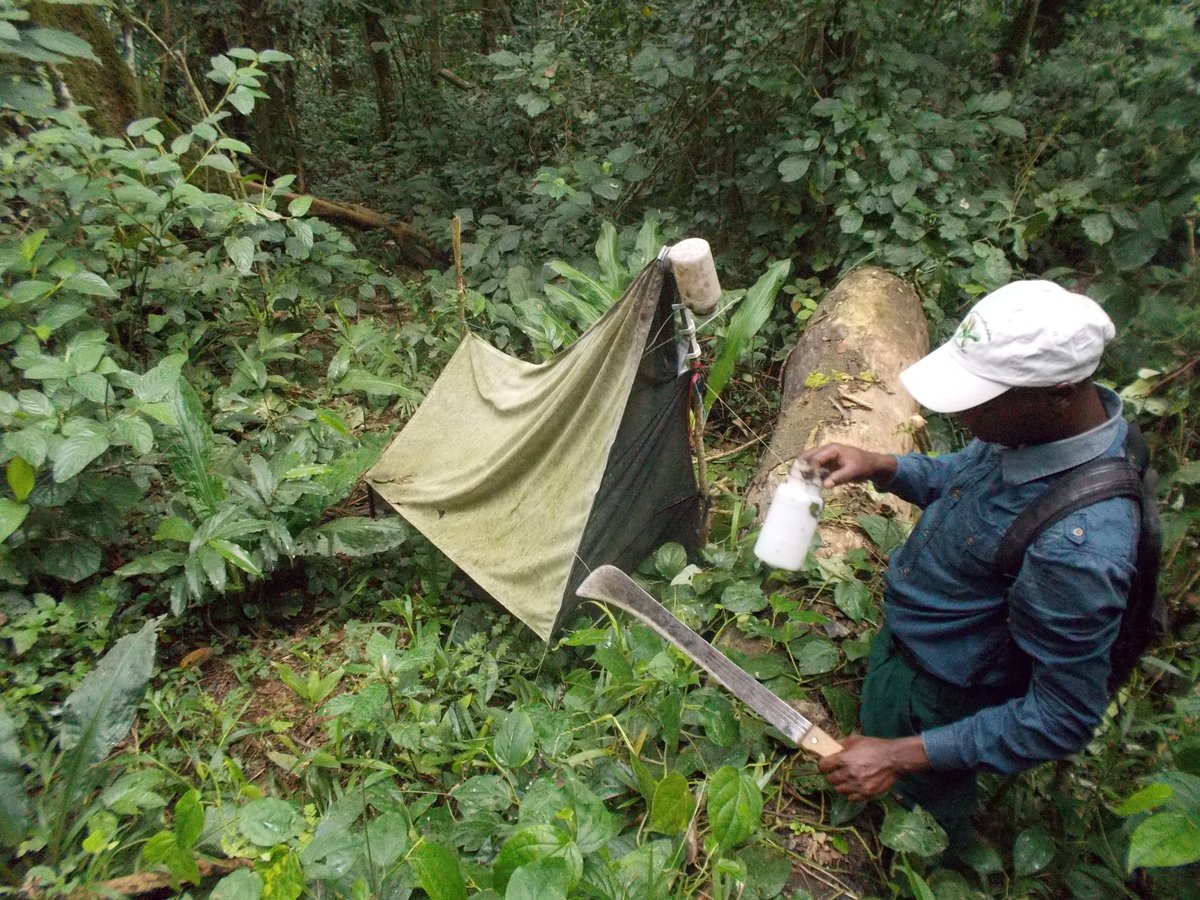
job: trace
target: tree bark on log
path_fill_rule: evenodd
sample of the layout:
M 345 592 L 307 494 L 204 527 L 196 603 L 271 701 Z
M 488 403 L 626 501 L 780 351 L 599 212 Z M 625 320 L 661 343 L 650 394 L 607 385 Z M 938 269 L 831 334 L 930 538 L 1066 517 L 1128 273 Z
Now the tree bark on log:
M 924 311 L 914 290 L 894 275 L 874 266 L 851 272 L 824 298 L 785 363 L 781 410 L 772 439 L 748 492 L 748 500 L 763 514 L 776 484 L 785 477 L 791 462 L 804 449 L 833 440 L 880 452 L 907 452 L 915 448 L 914 429 L 921 426 L 917 404 L 898 382 L 898 373 L 929 352 L 928 328 Z M 837 554 L 863 542 L 850 514 L 845 527 L 822 525 L 821 532 L 824 546 Z M 836 505 L 847 512 L 866 510 L 880 512 L 880 502 L 869 500 L 866 485 L 840 487 Z M 886 503 L 896 515 L 908 517 L 908 507 L 892 497 Z
M 368 230 L 381 229 L 391 234 L 399 252 L 413 263 L 426 266 L 444 255 L 423 232 L 407 223 L 397 221 L 373 209 L 357 204 L 322 199 L 308 195 L 311 199 L 310 213 L 328 221 Z M 246 191 L 268 193 L 268 189 L 263 184 L 251 181 L 246 183 Z M 289 202 L 303 195 L 287 192 L 275 192 L 274 197 Z

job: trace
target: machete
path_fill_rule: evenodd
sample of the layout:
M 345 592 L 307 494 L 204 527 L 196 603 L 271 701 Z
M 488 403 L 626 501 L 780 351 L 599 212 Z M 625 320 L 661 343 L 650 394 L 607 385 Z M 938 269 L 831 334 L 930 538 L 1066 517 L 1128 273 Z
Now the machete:
M 822 757 L 839 752 L 843 749 L 830 735 L 801 715 L 791 706 L 760 683 L 677 618 L 619 569 L 609 564 L 598 567 L 582 582 L 576 593 L 581 597 L 599 601 L 624 610 L 643 622 L 680 650 L 797 746 Z

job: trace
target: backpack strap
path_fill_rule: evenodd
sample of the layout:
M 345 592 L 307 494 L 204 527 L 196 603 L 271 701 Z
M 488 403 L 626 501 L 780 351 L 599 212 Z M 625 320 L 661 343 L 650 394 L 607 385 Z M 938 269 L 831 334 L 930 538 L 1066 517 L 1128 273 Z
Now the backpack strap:
M 1074 512 L 1098 502 L 1116 497 L 1127 497 L 1141 504 L 1143 500 L 1143 484 L 1135 464 L 1128 459 L 1121 457 L 1096 459 L 1081 465 L 1067 474 L 1017 516 L 1003 536 L 996 558 L 997 569 L 1006 577 L 1015 579 L 1020 570 L 1027 549 L 1043 531 Z

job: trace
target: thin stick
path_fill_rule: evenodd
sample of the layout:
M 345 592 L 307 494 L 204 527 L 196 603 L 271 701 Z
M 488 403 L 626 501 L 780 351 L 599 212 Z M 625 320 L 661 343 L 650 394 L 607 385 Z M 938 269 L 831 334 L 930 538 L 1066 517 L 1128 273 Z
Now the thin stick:
M 693 384 L 689 389 L 693 410 L 693 440 L 697 463 L 697 472 L 703 510 L 703 517 L 700 530 L 700 546 L 705 546 L 708 542 L 711 518 L 711 497 L 708 484 L 707 465 L 704 440 L 705 421 L 703 400 L 697 384 Z
M 461 255 L 461 220 L 456 214 L 451 221 L 453 258 L 455 267 L 456 279 L 456 286 L 458 305 L 458 316 L 460 328 L 460 335 L 465 337 L 467 330 L 465 311 L 466 290 Z

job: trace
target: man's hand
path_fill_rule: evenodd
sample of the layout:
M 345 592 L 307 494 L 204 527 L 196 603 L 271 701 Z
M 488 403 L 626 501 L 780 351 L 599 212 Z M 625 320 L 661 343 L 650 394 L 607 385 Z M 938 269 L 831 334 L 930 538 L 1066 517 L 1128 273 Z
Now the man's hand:
M 853 802 L 862 802 L 881 795 L 889 790 L 900 775 L 929 769 L 929 762 L 920 736 L 895 739 L 886 739 L 852 735 L 842 740 L 843 750 L 839 753 L 820 759 L 818 766 L 836 790 Z
M 843 483 L 870 480 L 886 482 L 896 473 L 897 459 L 893 455 L 876 453 L 852 446 L 836 443 L 829 443 L 803 452 L 799 457 L 825 470 L 823 484 L 827 489 Z

